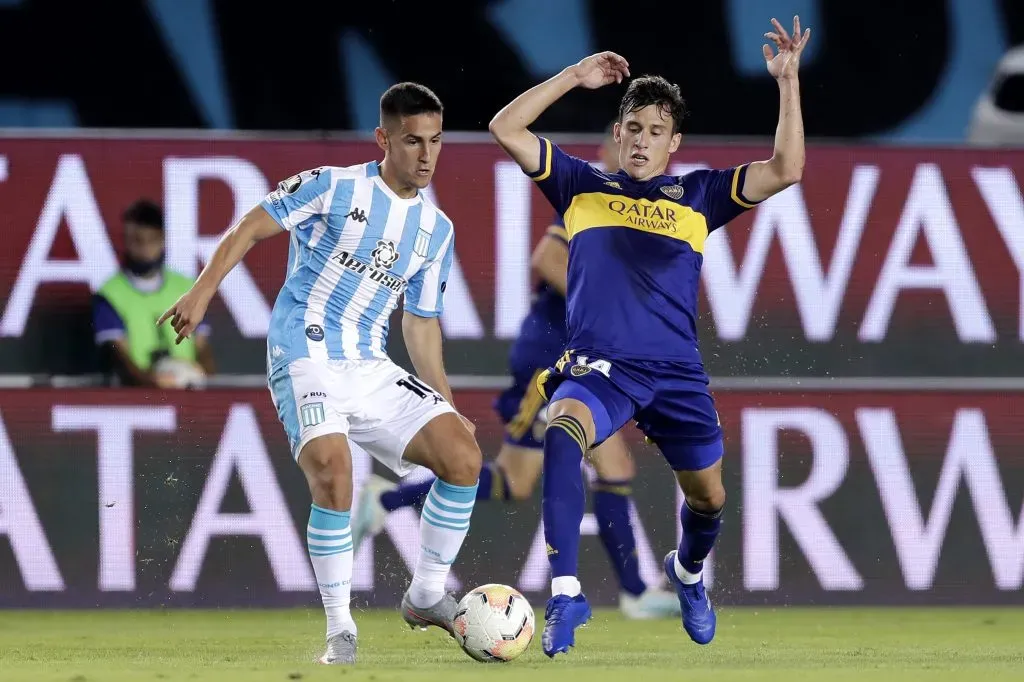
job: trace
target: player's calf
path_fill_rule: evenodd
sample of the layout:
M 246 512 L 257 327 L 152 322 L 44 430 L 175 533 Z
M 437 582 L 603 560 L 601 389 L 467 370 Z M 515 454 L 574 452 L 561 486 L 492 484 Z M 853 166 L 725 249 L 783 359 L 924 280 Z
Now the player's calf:
M 558 399 L 558 393 L 549 409 L 550 420 L 545 433 L 542 490 L 543 520 L 549 560 L 552 572 L 552 594 L 574 597 L 582 591 L 577 577 L 579 538 L 579 528 L 585 509 L 584 482 L 580 467 L 584 455 L 593 439 L 593 419 L 586 404 L 576 398 Z
M 677 551 L 670 553 L 665 560 L 665 571 L 676 590 L 682 612 L 683 627 L 695 643 L 707 644 L 714 638 L 717 620 L 714 610 L 705 590 L 703 582 L 703 564 L 713 547 L 721 529 L 722 513 L 725 501 L 725 491 L 721 479 L 721 458 L 711 465 L 694 471 L 677 471 L 677 478 L 684 493 L 685 499 L 680 511 L 682 537 Z
M 416 434 L 406 449 L 405 460 L 429 468 L 437 475 L 424 502 L 420 522 L 420 554 L 410 586 L 403 599 L 403 614 L 407 622 L 420 621 L 425 625 L 435 625 L 451 632 L 454 609 L 447 603 L 452 600 L 445 592 L 445 583 L 467 533 L 477 493 L 482 456 L 473 437 L 454 413 L 446 413 L 435 418 Z
M 307 478 L 313 499 L 307 529 L 307 546 L 326 614 L 328 650 L 320 662 L 338 663 L 355 662 L 356 626 L 350 612 L 353 547 L 350 523 L 350 511 L 352 495 L 351 458 L 346 438 L 338 433 L 315 438 L 303 447 L 299 456 L 299 464 Z

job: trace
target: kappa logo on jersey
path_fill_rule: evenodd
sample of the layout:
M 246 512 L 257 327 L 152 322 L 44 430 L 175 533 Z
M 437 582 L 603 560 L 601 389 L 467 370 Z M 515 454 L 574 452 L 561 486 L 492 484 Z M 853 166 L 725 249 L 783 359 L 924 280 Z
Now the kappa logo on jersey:
M 296 174 L 280 182 L 278 186 L 278 189 L 286 194 L 292 194 L 301 186 L 302 180 L 300 175 Z
M 367 222 L 367 217 L 365 211 L 356 207 L 354 207 L 349 213 L 344 216 L 345 218 L 350 219 L 363 223 Z
M 388 269 L 392 267 L 399 258 L 399 254 L 393 241 L 389 240 L 377 240 L 377 246 L 372 252 L 375 267 Z
M 684 190 L 682 186 L 676 185 L 669 185 L 660 187 L 660 191 L 672 200 L 678 200 L 683 196 Z

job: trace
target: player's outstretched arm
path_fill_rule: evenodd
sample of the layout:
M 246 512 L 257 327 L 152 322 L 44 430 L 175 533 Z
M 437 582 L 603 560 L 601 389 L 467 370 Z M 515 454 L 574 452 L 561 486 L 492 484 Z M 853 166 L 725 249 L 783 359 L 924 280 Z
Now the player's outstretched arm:
M 800 57 L 810 38 L 810 28 L 801 33 L 799 17 L 794 17 L 792 38 L 775 18 L 771 20 L 775 31 L 764 34 L 777 46 L 777 54 L 766 44 L 763 49 L 768 71 L 777 81 L 780 92 L 780 114 L 776 132 L 773 156 L 770 160 L 751 163 L 747 170 L 742 190 L 744 197 L 753 202 L 759 202 L 801 181 L 805 160 L 804 130 L 800 102 L 798 71 Z
M 169 318 L 174 329 L 178 334 L 176 344 L 191 335 L 199 325 L 205 315 L 209 303 L 223 279 L 242 259 L 251 247 L 257 242 L 283 232 L 277 222 L 260 206 L 256 206 L 245 214 L 241 220 L 224 233 L 214 253 L 191 288 L 169 309 L 162 315 L 156 324 L 161 325 Z
M 595 89 L 614 82 L 619 83 L 629 75 L 628 62 L 622 57 L 612 52 L 603 52 L 588 57 L 565 69 L 555 76 L 523 93 L 497 113 L 488 128 L 499 144 L 519 165 L 527 174 L 539 171 L 541 160 L 540 144 L 537 138 L 528 128 L 547 108 L 575 87 Z

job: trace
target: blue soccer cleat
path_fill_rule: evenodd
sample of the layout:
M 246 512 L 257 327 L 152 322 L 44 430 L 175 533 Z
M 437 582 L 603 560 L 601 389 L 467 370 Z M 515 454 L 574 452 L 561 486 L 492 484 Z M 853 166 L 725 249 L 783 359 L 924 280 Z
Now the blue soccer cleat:
M 569 648 L 574 646 L 575 642 L 574 637 L 575 630 L 586 623 L 592 616 L 591 608 L 584 595 L 580 594 L 574 597 L 570 597 L 566 595 L 556 595 L 548 601 L 545 614 L 545 625 L 542 636 L 542 645 L 544 653 L 549 657 L 553 657 L 558 653 L 568 653 Z
M 717 621 L 715 612 L 706 594 L 702 578 L 697 583 L 690 585 L 684 584 L 676 574 L 675 567 L 676 551 L 672 551 L 664 558 L 664 569 L 669 580 L 677 593 L 682 613 L 682 620 L 683 628 L 695 643 L 703 645 L 710 643 L 715 635 Z

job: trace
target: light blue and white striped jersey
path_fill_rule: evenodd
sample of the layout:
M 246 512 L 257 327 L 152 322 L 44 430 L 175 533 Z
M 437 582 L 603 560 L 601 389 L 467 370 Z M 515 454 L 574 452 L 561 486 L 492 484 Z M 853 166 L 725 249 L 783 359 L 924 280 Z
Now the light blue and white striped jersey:
M 324 167 L 302 172 L 283 181 L 260 204 L 291 237 L 287 277 L 273 308 L 268 338 L 268 368 L 271 372 L 293 360 L 306 357 L 323 360 L 385 358 L 389 319 L 404 292 L 404 309 L 417 316 L 434 317 L 441 314 L 445 289 L 454 254 L 454 232 L 451 220 L 420 193 L 412 199 L 399 198 L 381 179 L 376 161 L 349 167 Z

